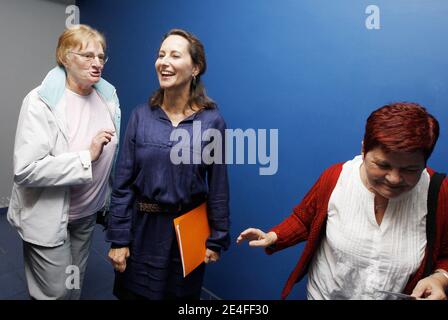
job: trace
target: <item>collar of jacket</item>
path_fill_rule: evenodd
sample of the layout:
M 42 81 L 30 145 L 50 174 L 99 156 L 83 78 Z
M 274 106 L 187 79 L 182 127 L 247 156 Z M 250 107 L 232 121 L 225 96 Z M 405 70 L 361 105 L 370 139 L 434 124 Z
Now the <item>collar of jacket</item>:
M 57 66 L 49 72 L 43 81 L 38 93 L 41 99 L 49 106 L 53 108 L 58 104 L 62 97 L 64 93 L 66 86 L 66 74 L 65 70 L 61 66 Z M 102 97 L 107 101 L 111 101 L 115 92 L 115 87 L 101 77 L 100 81 L 93 86 Z

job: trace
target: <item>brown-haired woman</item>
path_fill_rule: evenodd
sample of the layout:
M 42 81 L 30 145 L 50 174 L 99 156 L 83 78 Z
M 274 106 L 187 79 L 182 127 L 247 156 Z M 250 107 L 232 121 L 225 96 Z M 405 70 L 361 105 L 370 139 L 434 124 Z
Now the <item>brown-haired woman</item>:
M 226 125 L 215 104 L 206 94 L 200 77 L 206 70 L 205 52 L 202 44 L 195 36 L 185 30 L 175 29 L 166 34 L 161 44 L 155 66 L 160 86 L 148 103 L 137 107 L 130 117 L 117 167 L 116 182 L 113 193 L 107 240 L 113 244 L 108 255 L 116 271 L 114 294 L 121 299 L 199 299 L 205 268 L 203 264 L 184 278 L 180 256 L 173 223 L 173 219 L 206 202 L 211 235 L 206 242 L 205 264 L 219 260 L 221 251 L 229 247 L 229 219 L 227 170 L 224 161 L 224 141 Z M 214 150 L 213 161 L 204 158 L 202 151 L 211 144 Z M 217 133 L 210 144 L 205 131 Z M 177 158 L 179 150 L 183 159 Z
M 308 299 L 395 299 L 402 291 L 417 298 L 446 299 L 445 291 L 448 287 L 448 178 L 443 181 L 438 196 L 434 241 L 427 242 L 426 228 L 431 228 L 431 220 L 427 220 L 427 203 L 430 180 L 435 172 L 425 166 L 433 150 L 439 135 L 438 121 L 422 107 L 414 103 L 394 103 L 378 109 L 369 116 L 365 131 L 362 154 L 347 162 L 335 165 L 326 170 L 289 217 L 266 233 L 258 229 L 250 228 L 242 232 L 237 239 L 238 244 L 247 239 L 250 246 L 265 247 L 269 254 L 306 240 L 307 244 L 296 267 L 290 276 L 282 293 L 282 298 L 286 298 L 295 283 L 308 274 Z M 428 233 L 428 239 L 432 239 L 432 235 Z

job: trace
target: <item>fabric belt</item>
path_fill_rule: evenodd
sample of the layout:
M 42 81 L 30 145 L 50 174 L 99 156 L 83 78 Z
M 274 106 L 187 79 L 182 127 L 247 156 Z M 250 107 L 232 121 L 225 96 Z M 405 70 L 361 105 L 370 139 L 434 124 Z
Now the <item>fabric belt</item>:
M 139 199 L 136 203 L 136 208 L 139 212 L 146 213 L 170 213 L 179 214 L 187 212 L 193 209 L 198 206 L 207 199 L 203 197 L 199 197 L 193 199 L 191 203 L 187 204 L 177 203 L 179 204 L 165 204 L 144 199 Z
M 175 213 L 180 212 L 182 207 L 179 203 L 179 205 L 166 204 L 147 202 L 143 201 L 139 201 L 138 203 L 137 201 L 137 210 L 146 213 L 161 213 L 165 212 L 170 213 L 168 212 Z

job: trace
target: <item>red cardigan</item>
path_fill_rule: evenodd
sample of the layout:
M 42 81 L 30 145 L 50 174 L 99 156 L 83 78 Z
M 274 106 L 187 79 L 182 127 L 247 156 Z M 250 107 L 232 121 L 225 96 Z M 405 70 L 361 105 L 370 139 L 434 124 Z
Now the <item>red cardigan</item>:
M 335 187 L 342 169 L 343 163 L 339 163 L 325 170 L 318 180 L 304 198 L 293 210 L 292 214 L 278 225 L 271 229 L 277 234 L 278 240 L 273 248 L 267 248 L 266 252 L 270 254 L 294 245 L 303 241 L 307 241 L 302 254 L 294 269 L 290 275 L 281 293 L 281 298 L 285 300 L 295 283 L 300 281 L 304 276 L 325 232 L 329 199 Z M 438 206 L 436 216 L 436 233 L 433 251 L 434 270 L 440 268 L 448 271 L 448 179 L 445 179 L 440 189 L 438 200 Z M 424 268 L 428 253 L 426 252 L 422 263 L 417 270 L 410 278 L 403 292 L 410 294 L 413 290 L 419 280 L 423 278 Z M 428 168 L 429 175 L 433 175 L 434 171 Z

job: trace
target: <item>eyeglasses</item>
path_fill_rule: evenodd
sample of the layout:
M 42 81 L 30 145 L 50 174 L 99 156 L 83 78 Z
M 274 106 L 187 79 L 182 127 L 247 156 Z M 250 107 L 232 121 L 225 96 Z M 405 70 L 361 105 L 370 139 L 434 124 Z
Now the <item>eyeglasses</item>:
M 95 58 L 98 57 L 100 64 L 103 65 L 107 63 L 108 59 L 108 58 L 106 55 L 102 54 L 96 55 L 93 53 L 92 52 L 80 53 L 69 51 L 69 52 L 80 56 L 87 62 L 88 62 L 92 63 Z

